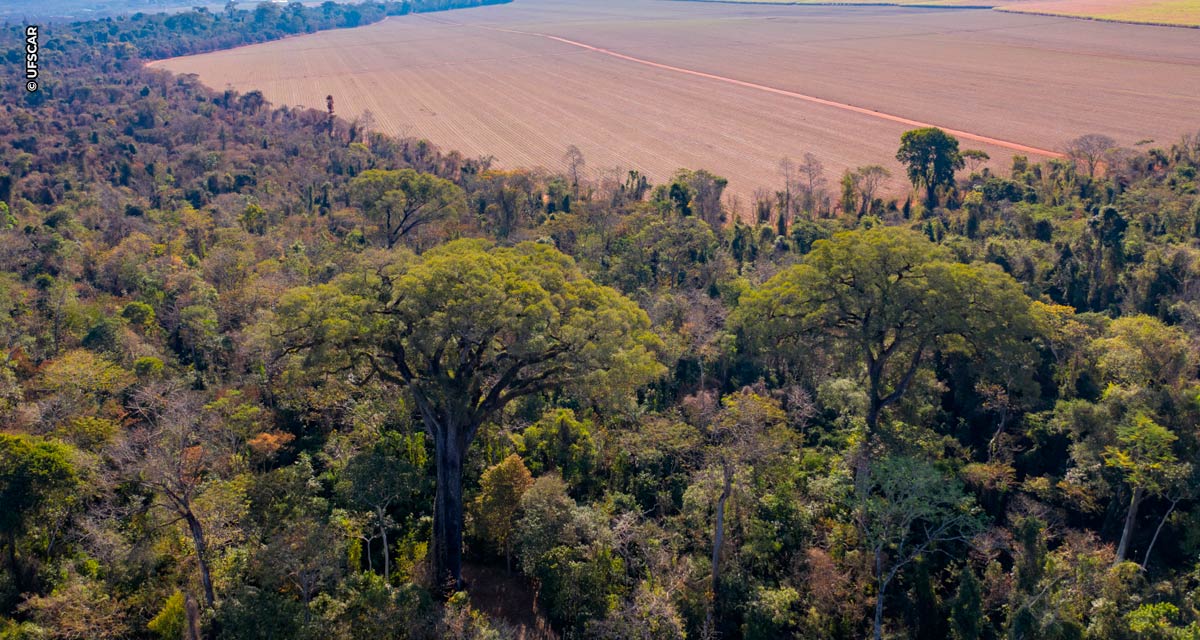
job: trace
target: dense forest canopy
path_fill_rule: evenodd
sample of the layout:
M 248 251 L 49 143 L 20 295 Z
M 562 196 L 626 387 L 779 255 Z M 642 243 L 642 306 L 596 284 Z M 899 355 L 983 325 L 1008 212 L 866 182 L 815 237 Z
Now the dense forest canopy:
M 914 195 L 894 201 L 880 190 L 888 171 L 876 165 L 828 177 L 814 157 L 785 162 L 787 181 L 746 211 L 729 210 L 721 176 L 691 168 L 656 186 L 637 173 L 590 178 L 583 155 L 566 149 L 567 174 L 503 169 L 417 140 L 388 138 L 328 111 L 271 107 L 258 93 L 222 92 L 142 66 L 146 60 L 380 19 L 384 14 L 476 4 L 419 2 L 197 11 L 58 25 L 48 30 L 46 82 L 35 94 L 5 77 L 0 142 L 0 639 L 317 638 L 800 638 L 1111 639 L 1200 637 L 1197 457 L 1200 452 L 1200 245 L 1200 135 L 1146 150 L 1120 149 L 1102 135 L 1079 138 L 1064 159 L 1036 164 L 1018 156 L 1004 173 L 979 168 L 982 154 L 933 129 L 896 140 Z

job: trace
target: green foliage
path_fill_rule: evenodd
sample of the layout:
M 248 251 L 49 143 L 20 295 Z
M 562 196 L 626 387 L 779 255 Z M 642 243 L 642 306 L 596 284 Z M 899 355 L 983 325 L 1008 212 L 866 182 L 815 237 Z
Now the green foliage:
M 69 447 L 57 442 L 32 436 L 0 433 L 0 502 L 5 508 L 0 510 L 0 533 L 11 537 L 24 532 L 41 510 L 47 508 L 62 508 L 69 505 L 77 496 L 73 494 L 80 480 L 73 462 L 73 452 Z
M 755 221 L 730 221 L 720 176 L 684 170 L 657 188 L 635 171 L 625 182 L 588 180 L 575 153 L 571 173 L 492 169 L 489 161 L 378 133 L 324 113 L 270 107 L 259 92 L 218 91 L 141 65 L 146 60 L 380 20 L 386 13 L 474 4 L 473 0 L 420 0 L 414 3 L 249 7 L 56 24 L 44 44 L 55 74 L 37 95 L 4 94 L 6 173 L 1 175 L 0 287 L 0 638 L 181 638 L 185 592 L 200 595 L 203 638 L 502 638 L 514 635 L 495 613 L 572 637 L 649 640 L 713 636 L 861 639 L 877 602 L 882 630 L 897 638 L 1196 638 L 1196 503 L 1192 474 L 1200 446 L 1200 386 L 1196 366 L 1200 142 L 1194 136 L 1157 149 L 1077 149 L 1071 161 L 1015 159 L 1009 176 L 974 171 L 983 158 L 936 130 L 906 134 L 900 156 L 928 206 L 887 200 L 882 166 L 846 172 L 836 208 L 820 192 L 820 167 L 806 161 L 809 183 L 790 178 L 781 197 L 756 197 Z M 467 592 L 441 593 L 436 567 L 447 559 L 464 494 L 473 499 Z M 516 576 L 476 564 L 511 548 Z M 717 506 L 724 505 L 723 545 L 715 545 Z M 960 162 L 975 174 L 954 182 Z
M 1132 487 L 1153 494 L 1158 494 L 1165 490 L 1171 482 L 1179 482 L 1186 474 L 1186 470 L 1179 465 L 1172 449 L 1173 443 L 1178 439 L 1176 435 L 1144 414 L 1133 415 L 1130 422 L 1117 428 L 1117 445 L 1106 448 L 1104 458 L 1107 465 L 1121 471 Z
M 590 549 L 578 547 L 558 546 L 551 549 L 539 560 L 535 575 L 542 583 L 541 598 L 548 618 L 557 625 L 568 630 L 583 630 L 589 620 L 602 618 L 615 607 L 624 589 L 620 579 L 624 572 L 623 560 L 606 548 Z
M 150 305 L 140 302 L 135 301 L 127 304 L 122 309 L 121 316 L 125 319 L 133 326 L 147 329 L 154 325 L 156 321 L 154 309 Z
M 1139 639 L 1150 640 L 1193 640 L 1200 636 L 1200 626 L 1195 623 L 1186 627 L 1178 627 L 1173 624 L 1180 614 L 1178 607 L 1166 602 L 1144 604 L 1124 617 L 1130 631 Z
M 1195 368 L 1195 347 L 1182 328 L 1168 326 L 1160 320 L 1144 315 L 1119 317 L 1109 324 L 1104 337 L 1093 342 L 1092 348 L 1097 355 L 1097 365 L 1106 379 L 1121 384 L 1151 389 L 1174 388 Z
M 535 575 L 545 556 L 556 546 L 579 541 L 575 526 L 577 506 L 566 492 L 566 485 L 555 474 L 538 477 L 521 498 L 521 515 L 517 523 L 516 538 L 516 550 L 520 559 L 522 570 L 528 575 Z
M 299 639 L 309 637 L 303 630 L 303 604 L 274 591 L 247 586 L 225 597 L 216 613 L 216 622 L 221 630 L 218 640 L 270 640 L 283 637 Z
M 134 361 L 133 369 L 135 374 L 140 379 L 154 378 L 162 374 L 164 367 L 163 362 L 158 358 L 151 356 L 144 356 Z
M 79 416 L 69 420 L 66 425 L 56 430 L 55 436 L 85 451 L 98 451 L 110 444 L 120 431 L 120 425 L 114 420 L 90 416 Z
M 896 155 L 896 159 L 906 166 L 908 176 L 914 187 L 926 189 L 926 206 L 931 209 L 937 204 L 936 192 L 939 187 L 953 184 L 955 172 L 964 166 L 964 159 L 960 153 L 957 139 L 937 128 L 924 128 L 905 132 L 901 138 L 901 145 Z
M 752 350 L 769 353 L 771 358 L 801 359 L 806 348 L 824 342 L 850 373 L 865 371 L 869 390 L 868 424 L 874 428 L 879 410 L 900 400 L 933 350 L 961 352 L 993 368 L 1024 362 L 1034 328 L 1029 312 L 1030 301 L 1012 278 L 993 265 L 969 265 L 950 261 L 948 252 L 913 232 L 890 227 L 839 233 L 831 239 L 816 242 L 804 262 L 780 273 L 743 298 L 730 321 L 749 339 Z
M 432 625 L 433 607 L 428 594 L 411 583 L 399 588 L 389 585 L 382 577 L 372 573 L 355 573 L 341 583 L 335 592 L 324 594 L 313 604 L 319 612 L 318 619 L 324 637 L 334 640 L 354 640 L 365 637 L 380 638 L 418 636 Z
M 367 218 L 380 228 L 387 248 L 392 248 L 397 242 L 415 232 L 419 227 L 461 212 L 465 205 L 463 192 L 458 186 L 449 181 L 430 174 L 417 172 L 411 169 L 393 170 L 372 169 L 362 173 L 350 183 L 351 199 L 362 208 Z
M 796 631 L 801 600 L 800 594 L 794 588 L 786 587 L 778 589 L 759 588 L 750 606 L 743 636 L 748 640 L 764 640 L 792 635 Z
M 44 640 L 49 637 L 46 630 L 33 623 L 27 622 L 18 622 L 6 619 L 0 619 L 0 640 Z
M 147 625 L 148 629 L 156 634 L 163 640 L 177 640 L 184 637 L 187 622 L 184 604 L 183 592 L 177 591 L 167 599 L 163 606 L 155 616 Z
M 986 619 L 983 604 L 983 586 L 975 575 L 969 564 L 964 564 L 960 577 L 957 592 L 950 604 L 949 617 L 952 640 L 977 640 L 982 637 L 986 623 Z
M 428 252 L 419 259 L 398 257 L 383 270 L 383 277 L 348 276 L 334 284 L 294 290 L 283 296 L 275 320 L 281 328 L 273 333 L 315 345 L 295 362 L 307 368 L 330 369 L 358 366 L 414 390 L 447 418 L 446 410 L 464 411 L 456 417 L 476 421 L 517 397 L 556 387 L 574 390 L 591 399 L 622 402 L 628 393 L 664 371 L 653 355 L 661 342 L 650 332 L 647 314 L 615 291 L 589 281 L 568 257 L 545 245 L 526 243 L 510 248 L 491 247 L 476 241 L 457 241 Z M 458 369 L 457 378 L 439 379 L 440 372 Z
M 520 456 L 512 454 L 499 463 L 485 470 L 480 479 L 480 491 L 476 505 L 478 522 L 484 538 L 496 545 L 505 554 L 506 558 L 511 558 L 515 521 L 522 497 L 533 483 L 533 477 L 525 466 Z
M 594 425 L 588 421 L 577 420 L 574 412 L 569 409 L 555 409 L 546 413 L 540 420 L 513 437 L 518 453 L 525 461 L 531 472 L 538 477 L 554 470 L 571 486 L 585 488 L 593 484 L 593 470 L 596 464 L 597 447 L 592 435 Z

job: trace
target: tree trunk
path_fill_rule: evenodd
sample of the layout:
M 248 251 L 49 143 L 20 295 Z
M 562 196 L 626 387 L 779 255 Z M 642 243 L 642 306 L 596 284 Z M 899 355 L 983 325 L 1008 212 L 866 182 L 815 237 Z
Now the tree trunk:
M 1128 552 L 1129 544 L 1133 531 L 1138 509 L 1143 496 L 1143 490 L 1140 488 L 1134 488 L 1130 503 L 1121 538 L 1116 554 L 1115 563 L 1120 563 L 1124 561 Z
M 463 460 L 466 447 L 459 437 L 458 430 L 446 425 L 435 433 L 436 453 L 436 494 L 433 527 L 432 554 L 434 587 L 436 591 L 447 594 L 460 590 L 463 586 L 461 573 L 462 553 L 463 506 L 462 487 Z
M 1005 430 L 1007 419 L 1007 411 L 1003 411 L 999 421 L 998 422 L 998 426 L 993 436 L 990 440 L 988 446 L 988 462 L 992 461 L 996 452 L 996 447 L 998 440 Z
M 866 425 L 868 429 L 868 432 L 872 434 L 876 432 L 879 418 L 882 408 L 881 404 L 873 396 L 870 401 L 868 411 L 866 417 Z
M 390 553 L 385 520 L 385 515 L 381 507 L 377 507 L 376 512 L 377 512 L 378 524 L 382 539 L 384 563 L 384 572 L 385 582 L 390 579 Z
M 388 206 L 386 211 L 384 224 L 386 241 L 388 249 L 392 249 L 395 244 L 395 231 L 392 225 L 392 214 L 390 206 Z
M 1170 507 L 1161 519 L 1149 544 L 1145 552 L 1141 567 L 1144 572 L 1147 568 L 1150 555 L 1163 527 L 1175 509 L 1179 501 L 1179 498 L 1173 498 Z
M 884 596 L 887 583 L 882 576 L 882 550 L 875 550 L 875 567 L 878 578 L 878 585 L 874 612 L 873 635 L 874 640 L 882 640 L 882 623 L 884 607 Z
M 362 540 L 365 544 L 365 552 L 364 554 L 368 562 L 368 571 L 373 574 L 373 560 L 371 554 L 371 542 L 373 537 L 363 535 Z
M 200 621 L 200 614 L 198 606 L 193 595 L 189 593 L 185 595 L 185 603 L 186 625 L 185 634 L 186 640 L 201 640 Z
M 10 529 L 7 536 L 8 557 L 8 561 L 12 576 L 15 592 L 19 594 L 23 592 L 24 588 L 24 582 L 21 569 L 17 557 L 17 540 L 15 530 Z
M 200 521 L 189 511 L 185 515 L 194 544 L 207 608 L 212 609 L 215 605 L 215 596 L 209 566 L 207 560 L 207 552 L 206 543 Z
M 713 600 L 707 614 L 710 623 L 713 621 L 720 584 L 720 557 L 723 544 L 725 507 L 732 491 L 733 470 L 727 466 L 724 470 L 723 487 L 716 506 L 712 552 L 712 575 L 711 588 Z

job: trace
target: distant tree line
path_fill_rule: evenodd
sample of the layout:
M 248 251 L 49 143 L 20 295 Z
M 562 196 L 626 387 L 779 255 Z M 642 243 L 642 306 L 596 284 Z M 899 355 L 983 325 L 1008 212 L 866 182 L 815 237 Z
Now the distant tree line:
M 48 60 L 63 63 L 54 57 L 59 51 L 68 54 L 108 50 L 117 58 L 134 58 L 145 61 L 206 52 L 279 39 L 289 36 L 333 29 L 358 27 L 378 22 L 386 17 L 505 3 L 512 0 L 392 0 L 355 3 L 325 2 L 318 6 L 306 6 L 300 2 L 280 3 L 273 2 L 245 3 L 250 8 L 240 8 L 240 3 L 231 0 L 221 11 L 198 7 L 188 11 L 172 13 L 138 13 L 89 21 L 48 25 L 43 38 Z M 14 64 L 24 60 L 15 58 L 11 50 L 6 56 Z

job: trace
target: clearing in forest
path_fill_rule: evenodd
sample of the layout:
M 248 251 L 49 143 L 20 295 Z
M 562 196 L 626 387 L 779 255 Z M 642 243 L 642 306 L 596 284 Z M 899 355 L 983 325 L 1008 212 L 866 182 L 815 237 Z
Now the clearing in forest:
M 325 109 L 325 95 L 334 95 L 337 113 L 350 119 L 371 111 L 375 126 L 384 132 L 422 137 L 467 155 L 494 155 L 499 166 L 561 168 L 568 145 L 580 148 L 593 175 L 637 169 L 660 182 L 680 167 L 705 168 L 730 179 L 730 192 L 746 203 L 756 190 L 779 188 L 779 159 L 813 153 L 823 162 L 831 189 L 844 169 L 879 163 L 893 170 L 897 190 L 902 172 L 893 158 L 901 132 L 927 123 L 959 132 L 964 147 L 987 150 L 996 169 L 1006 168 L 1014 152 L 1043 158 L 1079 134 L 1104 133 L 1129 146 L 1149 140 L 1165 145 L 1200 127 L 1200 30 L 1108 23 L 970 9 L 764 5 L 636 0 L 520 0 L 508 5 L 387 19 L 384 23 L 153 63 L 175 72 L 196 74 L 211 87 L 261 91 L 274 103 Z

